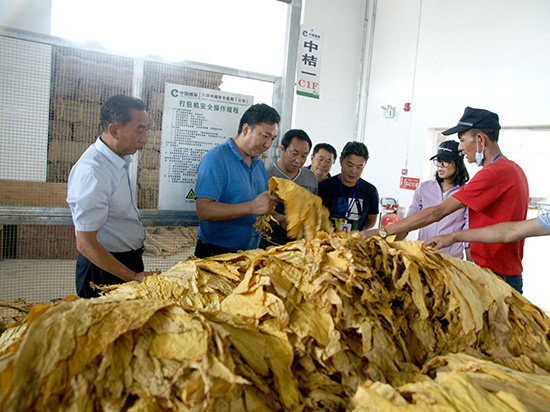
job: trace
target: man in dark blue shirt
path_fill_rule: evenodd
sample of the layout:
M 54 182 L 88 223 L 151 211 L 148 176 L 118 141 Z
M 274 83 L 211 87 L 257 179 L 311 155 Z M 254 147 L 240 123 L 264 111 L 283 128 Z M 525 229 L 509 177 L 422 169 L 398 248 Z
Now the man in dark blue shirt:
M 379 209 L 379 197 L 377 189 L 371 184 L 360 178 L 369 156 L 368 149 L 362 142 L 348 142 L 340 155 L 341 173 L 333 177 L 326 179 L 319 183 L 319 195 L 330 213 L 330 219 L 337 231 L 363 230 L 374 226 L 377 220 Z
M 210 150 L 202 159 L 197 170 L 197 181 L 195 193 L 197 213 L 200 220 L 197 245 L 194 254 L 199 258 L 225 253 L 258 248 L 261 234 L 253 228 L 257 216 L 272 212 L 277 198 L 269 195 L 265 167 L 259 156 L 269 149 L 277 135 L 280 117 L 276 110 L 265 104 L 254 104 L 241 117 L 237 136 Z

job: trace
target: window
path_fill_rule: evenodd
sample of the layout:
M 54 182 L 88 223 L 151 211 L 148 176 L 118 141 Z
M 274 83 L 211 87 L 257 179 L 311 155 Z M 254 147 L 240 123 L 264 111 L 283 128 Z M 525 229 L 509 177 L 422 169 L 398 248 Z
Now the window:
M 200 1 L 162 0 L 147 3 L 130 0 L 81 0 L 52 0 L 52 18 L 51 29 L 52 35 L 79 42 L 92 41 L 112 50 L 137 55 L 156 55 L 172 61 L 188 60 L 280 76 L 283 69 L 286 20 L 288 5 L 282 1 L 272 0 L 204 0 Z

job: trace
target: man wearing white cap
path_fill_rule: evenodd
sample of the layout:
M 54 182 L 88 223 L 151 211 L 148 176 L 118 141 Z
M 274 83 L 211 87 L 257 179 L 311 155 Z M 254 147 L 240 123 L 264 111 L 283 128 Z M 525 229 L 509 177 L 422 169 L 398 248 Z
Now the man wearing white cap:
M 498 115 L 486 110 L 467 107 L 462 117 L 456 126 L 443 132 L 444 136 L 458 133 L 459 148 L 465 155 L 468 162 L 475 163 L 482 168 L 465 187 L 438 205 L 424 209 L 415 214 L 393 224 L 361 233 L 364 238 L 377 235 L 385 238 L 390 235 L 411 231 L 435 222 L 461 208 L 468 207 L 470 230 L 504 222 L 525 220 L 529 201 L 529 193 L 527 180 L 521 168 L 502 154 L 498 144 L 498 138 L 500 127 Z M 522 263 L 524 240 L 503 244 L 493 244 L 471 243 L 470 250 L 474 262 L 480 266 L 491 270 L 518 291 L 522 293 Z

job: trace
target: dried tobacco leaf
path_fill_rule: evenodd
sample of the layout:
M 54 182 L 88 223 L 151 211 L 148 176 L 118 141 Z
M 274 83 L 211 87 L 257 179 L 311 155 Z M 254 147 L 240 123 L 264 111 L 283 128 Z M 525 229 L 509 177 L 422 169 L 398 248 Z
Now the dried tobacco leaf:
M 333 233 L 333 227 L 330 222 L 328 209 L 322 203 L 322 199 L 290 180 L 275 177 L 271 177 L 268 182 L 269 190 L 270 194 L 278 197 L 284 202 L 288 237 L 292 239 L 303 239 L 310 240 L 314 238 L 317 234 L 322 232 Z M 269 234 L 272 230 L 269 221 L 277 221 L 270 215 L 258 216 L 254 227 L 261 232 L 263 236 L 270 239 Z
M 356 406 L 353 412 L 382 411 L 396 412 L 401 411 L 448 411 L 459 412 L 482 411 L 486 412 L 521 411 L 543 412 L 550 410 L 550 374 L 537 374 L 522 372 L 463 354 L 454 354 L 435 358 L 425 366 L 424 371 L 435 378 L 421 382 L 409 383 L 397 388 L 378 382 L 369 381 L 359 388 L 354 398 Z
M 378 238 L 363 240 L 357 234 L 339 233 L 332 235 L 321 233 L 311 241 L 301 240 L 265 251 L 255 250 L 180 263 L 164 274 L 151 277 L 141 284 L 126 284 L 106 292 L 103 298 L 62 303 L 47 309 L 12 340 L 9 348 L 0 347 L 0 407 L 4 410 L 108 410 L 117 411 L 164 410 L 230 411 L 283 410 L 290 411 L 351 410 L 357 401 L 357 410 L 432 410 L 436 411 L 539 410 L 547 405 L 550 364 L 550 318 L 489 271 L 423 247 L 421 242 L 388 242 Z M 536 394 L 527 400 L 529 391 Z

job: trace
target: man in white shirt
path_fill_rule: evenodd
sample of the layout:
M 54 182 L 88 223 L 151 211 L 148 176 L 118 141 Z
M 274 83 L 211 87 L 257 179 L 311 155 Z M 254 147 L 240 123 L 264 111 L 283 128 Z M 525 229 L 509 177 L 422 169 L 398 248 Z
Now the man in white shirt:
M 145 233 L 137 207 L 135 191 L 130 182 L 128 168 L 134 154 L 148 142 L 147 135 L 149 122 L 143 101 L 133 97 L 115 94 L 102 105 L 101 114 L 102 134 L 84 153 L 72 169 L 68 181 L 68 194 L 67 201 L 70 207 L 76 234 L 76 243 L 79 254 L 76 267 L 76 287 L 78 296 L 87 298 L 99 296 L 98 292 L 90 286 L 90 282 L 96 285 L 117 284 L 135 280 L 141 282 L 149 272 L 145 273 L 142 256 Z

